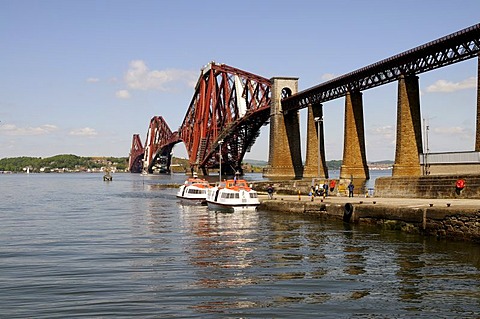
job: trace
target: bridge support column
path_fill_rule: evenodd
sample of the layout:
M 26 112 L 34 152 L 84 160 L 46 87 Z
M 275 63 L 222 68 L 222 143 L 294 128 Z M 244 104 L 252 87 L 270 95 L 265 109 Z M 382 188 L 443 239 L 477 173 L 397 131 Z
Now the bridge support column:
M 317 105 L 309 105 L 308 109 L 307 126 L 307 135 L 306 158 L 303 176 L 308 177 L 328 178 L 328 169 L 326 165 L 324 141 L 323 111 L 322 103 Z M 322 119 L 316 122 L 315 119 Z
M 421 128 L 421 120 L 418 76 L 405 76 L 401 75 L 398 81 L 397 119 L 396 138 L 396 143 L 395 162 L 393 166 L 392 176 L 417 176 L 421 175 L 421 169 L 419 157 L 423 152 Z
M 347 92 L 345 102 L 344 138 L 344 148 L 342 165 L 340 171 L 340 178 L 345 179 L 351 178 L 358 179 L 369 179 L 369 172 L 366 158 L 366 154 L 364 132 L 363 107 L 362 93 L 358 91 Z
M 303 168 L 301 154 L 299 112 L 295 110 L 284 115 L 281 104 L 281 99 L 298 92 L 298 78 L 293 78 L 277 77 L 271 79 L 272 87 L 271 99 L 270 128 L 269 163 L 263 172 L 263 176 L 269 178 L 301 178 L 303 175 Z
M 476 126 L 476 133 L 475 150 L 476 152 L 480 152 L 480 55 L 479 53 L 477 60 L 477 105 Z

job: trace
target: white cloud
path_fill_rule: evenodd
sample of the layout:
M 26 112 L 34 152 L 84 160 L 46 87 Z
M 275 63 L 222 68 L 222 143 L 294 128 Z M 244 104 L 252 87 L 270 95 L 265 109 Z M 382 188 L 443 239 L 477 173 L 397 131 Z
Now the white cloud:
M 461 137 L 463 138 L 472 136 L 471 130 L 467 129 L 463 127 L 456 126 L 454 127 L 438 127 L 433 129 L 433 132 L 440 135 L 446 135 L 450 137 Z
M 95 129 L 89 128 L 90 127 L 86 127 L 84 128 L 76 129 L 69 132 L 69 135 L 78 136 L 95 136 L 98 134 Z
M 175 89 L 175 87 L 184 86 L 193 87 L 196 83 L 195 79 L 198 77 L 198 73 L 193 71 L 180 70 L 176 69 L 156 70 L 149 70 L 144 61 L 140 60 L 135 60 L 130 62 L 128 70 L 124 77 L 125 82 L 130 89 L 141 90 L 151 90 L 149 89 L 164 91 L 170 91 Z
M 335 74 L 331 73 L 326 73 L 321 76 L 322 81 L 328 81 L 333 79 L 337 76 Z
M 42 125 L 37 127 L 18 127 L 13 124 L 0 124 L 0 134 L 12 136 L 24 136 L 41 135 L 45 135 L 57 130 L 58 128 L 57 126 L 49 124 Z
M 131 96 L 128 90 L 120 90 L 115 93 L 115 94 L 117 98 L 122 99 L 129 99 Z
M 445 80 L 439 80 L 437 81 L 433 84 L 427 87 L 426 92 L 432 93 L 433 92 L 440 92 L 449 93 L 461 90 L 475 88 L 477 87 L 477 80 L 475 77 L 471 77 L 467 79 L 460 82 L 455 82 L 457 83 L 447 81 Z
M 396 131 L 395 127 L 394 127 L 390 125 L 386 125 L 388 126 L 377 127 L 370 129 L 369 132 L 373 135 L 380 136 L 386 139 L 396 138 L 395 137 Z
M 100 79 L 91 77 L 92 78 L 88 78 L 86 81 L 89 83 L 95 83 L 100 81 Z

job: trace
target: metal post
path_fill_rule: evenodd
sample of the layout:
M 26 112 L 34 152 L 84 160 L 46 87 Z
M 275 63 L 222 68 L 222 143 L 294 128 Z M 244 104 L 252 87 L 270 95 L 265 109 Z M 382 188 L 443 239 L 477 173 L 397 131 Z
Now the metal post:
M 426 125 L 426 147 L 425 164 L 426 175 L 428 175 L 430 174 L 428 161 L 429 151 L 428 141 L 429 125 Z
M 222 156 L 222 147 L 223 141 L 222 139 L 218 141 L 219 147 L 219 181 L 221 184 L 222 178 L 221 168 Z
M 429 151 L 428 140 L 429 128 L 429 124 L 428 126 L 425 118 L 423 119 L 424 133 L 424 143 L 423 148 L 424 146 L 423 155 L 423 175 L 428 175 L 430 174 L 429 169 L 428 159 Z

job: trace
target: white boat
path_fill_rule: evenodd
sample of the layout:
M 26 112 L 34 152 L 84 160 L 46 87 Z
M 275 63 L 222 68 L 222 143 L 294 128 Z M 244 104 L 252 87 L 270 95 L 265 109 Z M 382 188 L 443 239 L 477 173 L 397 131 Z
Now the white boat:
M 260 204 L 257 192 L 250 188 L 245 180 L 237 180 L 233 179 L 231 180 L 227 180 L 219 183 L 214 187 L 208 189 L 206 201 L 209 209 L 214 210 L 225 210 L 229 211 L 246 210 L 255 210 Z
M 195 176 L 193 178 L 189 178 L 185 181 L 183 185 L 180 186 L 176 196 L 185 202 L 200 204 L 205 204 L 206 202 L 207 190 L 211 187 L 209 183 L 205 179 L 201 179 Z

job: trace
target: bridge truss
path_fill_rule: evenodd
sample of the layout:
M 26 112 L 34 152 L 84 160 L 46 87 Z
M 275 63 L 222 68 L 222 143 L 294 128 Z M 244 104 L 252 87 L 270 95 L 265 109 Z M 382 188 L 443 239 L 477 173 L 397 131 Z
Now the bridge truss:
M 180 142 L 184 142 L 189 158 L 190 167 L 192 171 L 202 170 L 203 174 L 208 175 L 208 171 L 221 166 L 223 174 L 233 174 L 237 171 L 242 172 L 241 163 L 245 154 L 254 143 L 260 131 L 261 126 L 267 123 L 270 115 L 271 83 L 268 79 L 222 64 L 210 62 L 202 71 L 196 85 L 194 95 L 188 108 L 182 124 L 176 132 L 171 131 L 163 117 L 155 115 L 150 122 L 143 154 L 143 170 L 151 173 L 155 170 L 167 173 L 169 170 L 173 146 Z M 132 161 L 134 143 L 138 143 L 135 136 L 130 157 Z M 130 172 L 135 172 L 130 166 Z
M 219 167 L 221 153 L 222 169 L 227 174 L 241 171 L 241 162 L 245 154 L 253 144 L 259 133 L 261 126 L 266 123 L 270 115 L 270 93 L 271 85 L 268 79 L 222 64 L 211 62 L 203 70 L 195 88 L 195 92 L 179 131 L 188 153 L 191 167 L 198 169 L 202 169 L 204 174 L 208 174 L 208 169 Z
M 144 148 L 141 141 L 139 134 L 134 134 L 133 136 L 132 145 L 130 150 L 129 159 L 129 170 L 130 172 L 139 173 L 142 171 L 143 165 Z
M 318 85 L 282 100 L 282 107 L 283 111 L 297 110 L 311 105 L 315 105 L 344 96 L 349 92 L 365 90 L 398 80 L 399 75 L 415 75 L 478 56 L 480 49 L 480 24 L 475 25 L 391 57 Z

